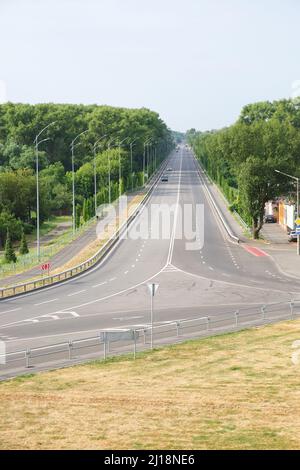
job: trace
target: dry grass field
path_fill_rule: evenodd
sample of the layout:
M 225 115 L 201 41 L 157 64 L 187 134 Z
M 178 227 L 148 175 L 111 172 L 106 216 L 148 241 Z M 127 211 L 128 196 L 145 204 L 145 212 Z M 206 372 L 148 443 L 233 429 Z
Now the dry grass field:
M 300 449 L 300 365 L 294 365 L 291 360 L 293 341 L 300 339 L 300 320 L 190 342 L 138 355 L 136 361 L 126 357 L 29 376 L 20 377 L 0 384 L 0 449 L 226 449 Z

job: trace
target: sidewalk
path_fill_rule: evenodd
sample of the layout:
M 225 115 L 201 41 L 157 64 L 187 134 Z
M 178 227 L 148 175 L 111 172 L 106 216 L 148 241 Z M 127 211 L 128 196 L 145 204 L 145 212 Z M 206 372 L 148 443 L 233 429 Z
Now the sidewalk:
M 289 243 L 287 235 L 278 224 L 265 224 L 262 230 L 262 234 L 266 240 L 254 240 L 247 237 L 244 232 L 246 230 L 239 224 L 230 211 L 228 207 L 228 203 L 216 184 L 214 183 L 203 173 L 205 181 L 216 203 L 225 219 L 235 235 L 239 238 L 242 243 L 244 242 L 263 249 L 273 260 L 280 272 L 295 279 L 300 279 L 300 256 L 297 256 L 297 243 Z
M 264 224 L 262 230 L 261 229 L 261 234 L 266 241 L 270 243 L 277 244 L 289 244 L 288 237 L 287 233 L 286 233 L 280 225 L 276 223 L 266 223 L 268 224 Z

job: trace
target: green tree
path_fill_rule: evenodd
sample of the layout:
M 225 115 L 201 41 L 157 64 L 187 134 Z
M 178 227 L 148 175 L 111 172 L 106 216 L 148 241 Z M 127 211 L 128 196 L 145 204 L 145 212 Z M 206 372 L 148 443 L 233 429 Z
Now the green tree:
M 22 255 L 29 253 L 29 251 L 28 247 L 25 233 L 23 229 L 22 230 L 21 240 L 19 252 Z
M 14 250 L 12 244 L 10 234 L 8 229 L 6 238 L 5 249 L 4 257 L 6 262 L 9 263 L 13 262 L 14 263 L 16 262 L 17 258 Z
M 81 223 L 81 215 L 82 209 L 80 205 L 78 204 L 76 205 L 75 216 L 75 227 L 78 228 L 80 227 Z

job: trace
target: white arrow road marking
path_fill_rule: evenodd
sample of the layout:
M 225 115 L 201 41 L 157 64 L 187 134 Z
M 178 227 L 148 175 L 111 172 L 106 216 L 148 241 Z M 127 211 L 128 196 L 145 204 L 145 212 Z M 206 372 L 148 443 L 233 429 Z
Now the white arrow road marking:
M 73 311 L 66 311 L 62 310 L 64 311 L 59 311 L 55 312 L 55 314 L 59 314 L 70 315 L 74 317 L 78 317 L 80 316 L 77 312 Z
M 45 319 L 52 318 L 54 320 L 59 320 L 59 319 L 58 315 L 50 314 L 46 314 L 39 317 L 40 318 L 47 318 Z

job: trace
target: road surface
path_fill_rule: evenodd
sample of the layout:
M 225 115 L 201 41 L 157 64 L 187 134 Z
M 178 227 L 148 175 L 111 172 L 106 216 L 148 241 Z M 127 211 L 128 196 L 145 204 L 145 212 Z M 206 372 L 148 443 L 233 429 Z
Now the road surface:
M 179 151 L 171 154 L 168 165 L 173 170 L 168 172 L 169 180 L 157 184 L 145 209 L 129 228 L 128 237 L 117 244 L 113 252 L 100 264 L 81 276 L 57 286 L 50 287 L 43 290 L 0 302 L 0 340 L 5 341 L 8 351 L 39 346 L 92 335 L 104 328 L 137 327 L 149 324 L 149 292 L 146 283 L 155 282 L 160 285 L 155 299 L 155 323 L 208 314 L 212 316 L 234 311 L 238 308 L 287 301 L 296 296 L 300 286 L 300 282 L 286 277 L 278 271 L 271 258 L 263 251 L 243 243 L 239 245 L 230 241 L 208 197 L 203 177 L 199 175 L 194 157 L 188 149 L 182 146 Z M 184 204 L 190 208 L 184 213 L 187 226 L 190 222 L 197 223 L 197 234 L 204 232 L 204 244 L 191 250 L 186 235 L 181 236 L 182 219 L 181 215 Z M 166 216 L 158 216 L 163 207 L 173 209 L 170 220 L 170 231 L 164 238 L 160 232 L 162 218 L 166 223 Z M 204 224 L 195 218 L 196 206 L 204 209 Z M 148 228 L 145 222 L 148 209 L 153 212 Z M 139 238 L 140 224 L 144 227 L 144 234 Z

